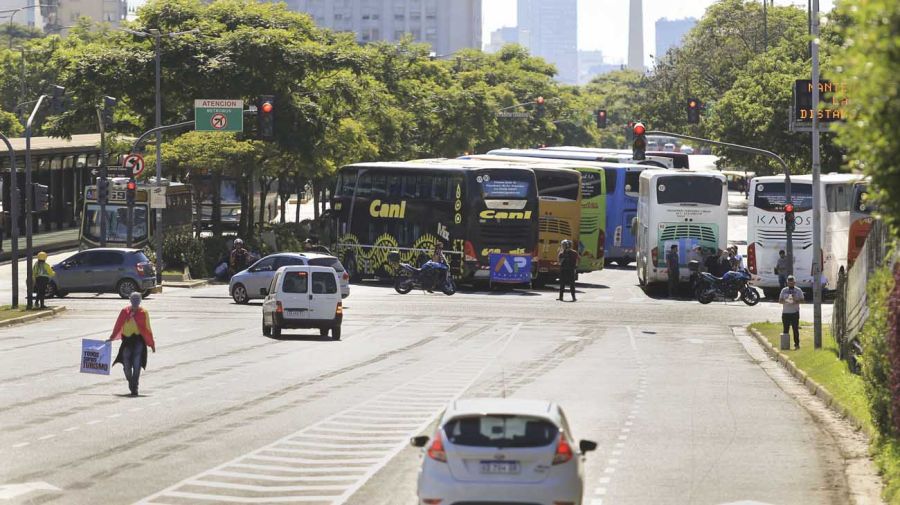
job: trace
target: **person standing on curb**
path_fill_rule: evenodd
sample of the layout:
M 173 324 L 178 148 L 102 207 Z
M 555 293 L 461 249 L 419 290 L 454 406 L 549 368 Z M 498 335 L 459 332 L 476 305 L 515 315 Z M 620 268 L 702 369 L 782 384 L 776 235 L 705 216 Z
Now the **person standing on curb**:
M 51 278 L 55 276 L 55 272 L 51 266 L 46 261 L 48 257 L 46 252 L 42 251 L 37 254 L 37 262 L 34 264 L 32 273 L 35 281 L 35 307 L 46 308 L 45 301 L 46 290 Z
M 109 341 L 123 339 L 114 363 L 122 363 L 125 376 L 129 383 L 130 396 L 137 397 L 141 369 L 146 369 L 148 346 L 155 354 L 155 344 L 151 327 L 149 312 L 141 306 L 142 297 L 140 293 L 134 291 L 130 296 L 130 305 L 124 308 L 120 312 Z
M 679 280 L 679 261 L 678 246 L 674 243 L 666 254 L 665 258 L 667 267 L 668 285 L 668 292 L 669 298 L 674 298 L 676 293 Z
M 559 301 L 563 301 L 564 293 L 567 285 L 569 286 L 573 302 L 577 301 L 575 289 L 576 271 L 579 260 L 579 255 L 576 251 L 572 249 L 572 242 L 569 240 L 562 240 L 562 249 L 558 255 L 558 261 L 560 265 L 560 274 Z
M 795 287 L 795 278 L 792 274 L 787 277 L 787 287 L 783 288 L 779 297 L 779 302 L 783 306 L 782 313 L 783 333 L 787 334 L 790 328 L 793 332 L 794 346 L 794 350 L 798 350 L 800 345 L 799 332 L 799 319 L 800 303 L 804 301 L 804 295 L 802 290 Z

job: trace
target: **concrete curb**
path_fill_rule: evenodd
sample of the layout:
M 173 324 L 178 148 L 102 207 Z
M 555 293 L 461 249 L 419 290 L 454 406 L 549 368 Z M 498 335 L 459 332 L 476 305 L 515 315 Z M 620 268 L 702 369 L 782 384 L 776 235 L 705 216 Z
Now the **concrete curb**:
M 162 281 L 162 287 L 179 288 L 187 288 L 189 289 L 207 286 L 209 283 L 209 281 L 205 279 L 195 279 L 197 280 L 185 281 Z
M 46 311 L 36 312 L 22 316 L 1 321 L 0 322 L 0 328 L 29 322 L 36 319 L 52 317 L 61 312 L 66 311 L 66 306 L 59 306 L 57 307 L 53 307 Z
M 766 337 L 753 328 L 748 326 L 748 331 L 759 343 L 772 358 L 779 363 L 793 375 L 797 380 L 801 382 L 811 394 L 821 399 L 827 407 L 850 422 L 856 430 L 864 432 L 871 439 L 874 435 L 866 425 L 858 419 L 847 409 L 835 401 L 833 397 L 827 390 L 812 379 L 804 372 L 797 367 L 790 358 L 772 345 Z

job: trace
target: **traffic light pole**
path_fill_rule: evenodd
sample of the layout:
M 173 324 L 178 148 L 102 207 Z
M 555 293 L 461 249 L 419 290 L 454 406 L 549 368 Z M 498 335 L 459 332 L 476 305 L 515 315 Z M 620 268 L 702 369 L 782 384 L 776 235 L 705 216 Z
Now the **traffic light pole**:
M 25 209 L 24 213 L 25 217 L 26 245 L 26 269 L 27 309 L 31 309 L 33 304 L 33 278 L 32 263 L 33 259 L 32 242 L 33 225 L 32 220 L 32 191 L 31 144 L 32 129 L 37 113 L 48 95 L 42 94 L 38 99 L 27 121 L 25 131 L 26 150 L 25 151 L 25 186 L 24 197 Z
M 764 156 L 776 160 L 782 167 L 785 178 L 785 189 L 786 203 L 792 203 L 790 168 L 782 158 L 773 152 L 748 146 L 723 142 L 668 132 L 660 131 L 648 131 L 647 135 L 656 135 L 669 136 L 689 140 L 734 150 Z M 789 268 L 788 275 L 793 275 L 793 257 L 792 230 L 786 226 L 786 245 L 785 250 L 788 260 Z
M 131 249 L 133 242 L 134 209 L 134 194 L 131 188 L 135 181 L 134 176 L 130 177 L 126 191 L 127 209 L 127 233 L 126 246 Z
M 8 138 L 0 132 L 0 138 L 6 145 L 8 149 L 10 160 L 10 183 L 9 187 L 10 195 L 9 226 L 11 245 L 11 268 L 12 280 L 11 291 L 12 295 L 11 304 L 12 308 L 18 308 L 18 209 L 19 211 L 17 172 L 15 162 L 15 152 Z
M 819 350 L 822 346 L 822 285 L 821 281 L 823 264 L 823 257 L 821 245 L 821 214 L 820 205 L 821 199 L 820 176 L 820 151 L 818 111 L 820 98 L 819 87 L 820 80 L 819 75 L 819 0 L 812 0 L 812 6 L 810 18 L 812 35 L 811 48 L 812 72 L 812 175 L 813 197 L 813 253 L 812 272 L 813 278 L 814 348 Z
M 99 106 L 96 111 L 98 119 L 100 132 L 101 154 L 101 161 L 100 180 L 98 183 L 98 190 L 100 229 L 100 247 L 106 247 L 107 243 L 107 225 L 106 206 L 109 193 L 108 179 L 107 152 L 105 138 L 105 125 Z M 101 186 L 105 188 L 105 195 L 101 195 Z

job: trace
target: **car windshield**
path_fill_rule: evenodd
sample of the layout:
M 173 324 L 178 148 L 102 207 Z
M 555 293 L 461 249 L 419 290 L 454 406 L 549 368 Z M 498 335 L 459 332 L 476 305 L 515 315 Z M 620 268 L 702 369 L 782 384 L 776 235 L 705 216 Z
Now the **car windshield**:
M 458 417 L 446 423 L 443 428 L 448 440 L 455 445 L 482 447 L 539 447 L 548 445 L 555 441 L 559 430 L 554 424 L 545 419 L 528 416 L 510 415 L 485 415 L 477 416 Z

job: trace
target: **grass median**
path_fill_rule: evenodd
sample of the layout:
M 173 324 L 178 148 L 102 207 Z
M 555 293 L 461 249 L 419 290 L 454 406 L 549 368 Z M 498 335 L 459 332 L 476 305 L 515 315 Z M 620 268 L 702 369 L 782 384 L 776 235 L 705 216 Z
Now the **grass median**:
M 51 310 L 49 307 L 45 309 L 37 309 L 27 310 L 24 305 L 17 308 L 13 308 L 9 305 L 0 306 L 0 321 L 3 321 L 23 316 L 37 312 Z
M 845 408 L 858 420 L 864 424 L 869 433 L 874 433 L 862 377 L 850 372 L 846 362 L 839 360 L 837 344 L 831 335 L 829 325 L 823 325 L 822 348 L 815 351 L 813 344 L 813 324 L 809 322 L 801 322 L 800 338 L 801 342 L 800 349 L 782 351 L 796 366 L 829 392 L 837 403 Z M 782 328 L 781 322 L 752 323 L 751 327 L 758 331 L 778 350 Z

